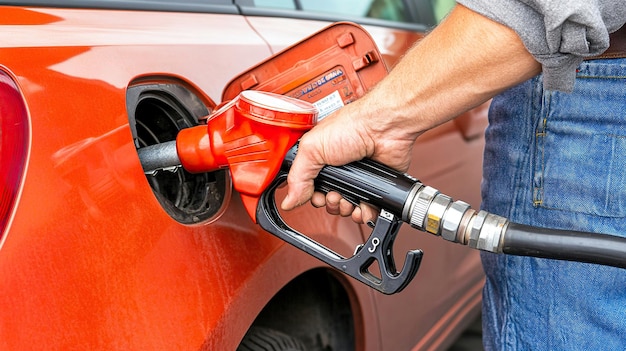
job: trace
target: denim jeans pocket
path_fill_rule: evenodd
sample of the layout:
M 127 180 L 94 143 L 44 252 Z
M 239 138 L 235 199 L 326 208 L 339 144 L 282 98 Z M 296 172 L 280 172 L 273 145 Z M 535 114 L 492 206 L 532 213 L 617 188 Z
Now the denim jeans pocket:
M 626 65 L 607 65 L 602 62 L 582 63 L 574 92 L 570 94 L 555 92 L 544 92 L 542 114 L 536 129 L 536 145 L 534 158 L 533 199 L 536 206 L 552 209 L 577 212 L 606 217 L 626 217 Z

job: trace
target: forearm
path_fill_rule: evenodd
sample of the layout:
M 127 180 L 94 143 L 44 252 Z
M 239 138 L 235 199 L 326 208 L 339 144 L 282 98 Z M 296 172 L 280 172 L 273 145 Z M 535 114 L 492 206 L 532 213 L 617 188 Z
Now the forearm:
M 404 131 L 415 137 L 422 132 L 451 119 L 465 111 L 482 103 L 503 90 L 540 73 L 540 66 L 528 52 L 516 34 L 510 29 L 459 5 L 452 12 L 448 18 L 415 46 L 374 90 L 359 101 L 365 114 L 364 118 L 377 122 L 368 124 L 374 133 L 386 133 L 401 126 Z

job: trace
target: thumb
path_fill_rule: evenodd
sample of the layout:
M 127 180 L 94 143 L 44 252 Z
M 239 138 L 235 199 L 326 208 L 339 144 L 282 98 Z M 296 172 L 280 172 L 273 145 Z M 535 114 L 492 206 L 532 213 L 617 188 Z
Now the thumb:
M 308 158 L 303 154 L 298 153 L 295 158 L 288 175 L 287 180 L 287 194 L 280 207 L 284 210 L 291 210 L 305 203 L 310 200 L 314 192 L 314 180 L 317 176 L 324 165 L 309 158 Z

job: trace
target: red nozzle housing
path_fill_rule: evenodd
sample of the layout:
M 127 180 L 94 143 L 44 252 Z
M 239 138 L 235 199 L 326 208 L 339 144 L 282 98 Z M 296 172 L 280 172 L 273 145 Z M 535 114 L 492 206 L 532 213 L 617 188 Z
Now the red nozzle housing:
M 180 130 L 176 142 L 177 150 L 181 163 L 186 170 L 196 173 L 213 171 L 222 168 L 230 168 L 233 186 L 241 195 L 245 207 L 253 221 L 256 222 L 256 208 L 261 195 L 278 173 L 286 153 L 306 131 L 312 128 L 317 121 L 317 110 L 311 103 L 277 94 L 251 90 L 243 92 L 209 116 L 206 125 Z

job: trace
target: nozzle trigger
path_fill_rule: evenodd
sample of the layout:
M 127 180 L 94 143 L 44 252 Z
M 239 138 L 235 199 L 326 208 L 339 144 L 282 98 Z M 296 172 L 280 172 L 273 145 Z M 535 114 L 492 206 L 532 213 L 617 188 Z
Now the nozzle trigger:
M 385 294 L 393 294 L 399 292 L 408 285 L 415 275 L 419 267 L 423 253 L 421 250 L 412 250 L 407 253 L 403 269 L 398 273 L 393 256 L 393 244 L 402 223 L 400 219 L 388 211 L 382 210 L 371 234 L 360 250 L 356 250 L 352 257 L 346 258 L 313 240 L 307 236 L 295 230 L 285 223 L 279 213 L 275 200 L 275 190 L 287 179 L 287 173 L 282 171 L 275 179 L 261 196 L 257 209 L 257 222 L 263 229 L 324 262 L 334 268 Z M 379 276 L 369 270 L 375 261 L 381 270 Z

